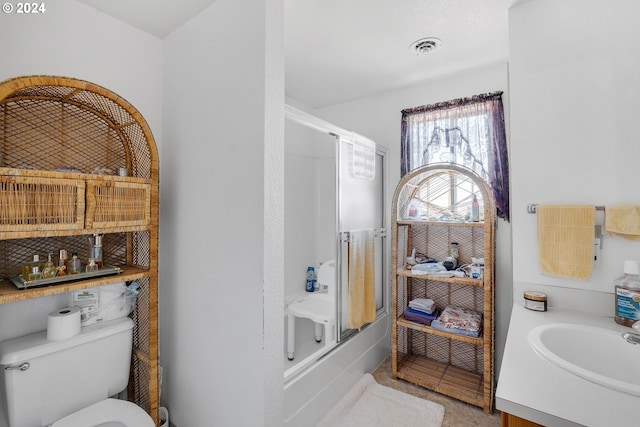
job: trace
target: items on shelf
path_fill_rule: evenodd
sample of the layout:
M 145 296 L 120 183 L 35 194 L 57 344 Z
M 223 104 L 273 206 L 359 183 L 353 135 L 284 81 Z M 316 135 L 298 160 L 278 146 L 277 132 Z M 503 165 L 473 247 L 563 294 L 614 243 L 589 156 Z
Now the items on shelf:
M 63 276 L 67 274 L 68 270 L 68 260 L 67 251 L 64 249 L 60 249 L 59 253 L 58 266 L 56 267 L 57 275 L 58 276 Z
M 89 259 L 93 259 L 98 269 L 103 267 L 102 241 L 103 236 L 98 234 L 94 234 L 93 240 L 89 236 L 90 248 L 90 254 Z
M 436 304 L 432 299 L 421 298 L 417 298 L 409 301 L 409 308 L 426 313 L 427 314 L 431 314 L 437 309 Z
M 429 325 L 438 317 L 439 313 L 436 304 L 432 299 L 421 298 L 417 298 L 409 301 L 409 306 L 403 314 L 407 320 L 422 324 Z
M 407 308 L 403 314 L 403 315 L 407 320 L 418 323 L 427 325 L 428 326 L 432 325 L 432 322 L 438 318 L 439 312 L 437 309 L 430 314 L 417 310 L 411 308 Z
M 22 273 L 22 277 L 26 280 L 37 280 L 42 278 L 42 265 L 39 260 L 39 255 L 34 253 L 33 257 L 33 261 L 28 263 L 23 266 Z
M 479 220 L 479 204 L 477 198 L 477 197 L 474 193 L 471 206 L 471 210 L 470 221 L 473 222 L 478 222 Z
M 475 337 L 478 337 L 482 326 L 482 314 L 470 309 L 454 306 L 447 306 L 436 320 L 431 325 L 433 328 L 453 333 Z
M 43 267 L 42 275 L 44 279 L 56 277 L 57 273 L 56 269 L 52 261 L 52 254 L 50 253 L 49 252 L 47 261 L 44 268 Z
M 69 274 L 77 274 L 81 272 L 81 262 L 78 258 L 77 252 L 72 252 L 72 258 L 69 264 Z

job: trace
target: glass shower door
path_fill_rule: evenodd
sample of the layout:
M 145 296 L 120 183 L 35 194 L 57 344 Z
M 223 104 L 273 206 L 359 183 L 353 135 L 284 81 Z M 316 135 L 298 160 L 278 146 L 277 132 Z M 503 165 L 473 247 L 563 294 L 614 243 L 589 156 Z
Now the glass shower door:
M 337 169 L 338 193 L 338 250 L 341 298 L 338 298 L 338 341 L 347 337 L 354 331 L 348 328 L 349 305 L 348 290 L 348 259 L 349 255 L 348 232 L 354 230 L 373 229 L 375 234 L 375 288 L 376 310 L 378 314 L 385 309 L 384 285 L 387 274 L 385 262 L 386 256 L 384 202 L 384 152 L 376 151 L 375 177 L 372 181 L 354 177 L 352 166 L 353 158 L 353 145 L 351 141 L 340 137 L 338 152 L 339 165 Z

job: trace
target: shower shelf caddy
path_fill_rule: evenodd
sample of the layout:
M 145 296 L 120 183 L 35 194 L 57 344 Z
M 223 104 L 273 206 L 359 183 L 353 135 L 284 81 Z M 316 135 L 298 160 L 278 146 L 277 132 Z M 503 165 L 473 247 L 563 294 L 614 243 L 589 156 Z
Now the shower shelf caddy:
M 392 252 L 393 325 L 392 332 L 392 364 L 393 376 L 482 408 L 487 413 L 493 411 L 494 391 L 494 251 L 495 208 L 490 187 L 472 171 L 455 165 L 436 164 L 422 167 L 405 175 L 398 185 L 393 199 Z M 476 310 L 483 314 L 483 324 L 479 337 L 473 337 L 451 333 L 407 320 L 403 314 L 413 298 L 432 298 L 440 310 L 450 305 Z M 417 275 L 405 268 L 405 259 L 415 250 L 439 261 L 449 256 L 452 241 L 459 245 L 459 265 L 470 264 L 472 258 L 484 258 L 483 278 L 457 277 L 445 277 L 433 275 Z M 434 194 L 449 200 L 456 196 L 466 200 L 457 206 L 455 200 L 445 207 L 452 210 L 468 209 L 473 192 L 480 197 L 481 222 L 445 221 L 434 220 L 434 210 L 427 214 L 425 220 L 408 218 L 410 205 L 417 200 L 429 201 L 427 211 L 433 209 Z M 460 197 L 466 192 L 467 198 Z
M 157 148 L 148 124 L 134 107 L 116 94 L 98 85 L 67 77 L 27 76 L 10 79 L 0 83 L 0 176 L 0 305 L 115 283 L 136 281 L 141 285 L 132 317 L 134 321 L 133 352 L 128 397 L 147 411 L 158 426 L 159 390 L 158 359 L 158 199 L 159 177 Z M 41 256 L 51 253 L 57 258 L 59 248 L 76 253 L 85 262 L 89 251 L 88 239 L 94 234 L 103 234 L 103 264 L 117 267 L 122 271 L 116 275 L 85 278 L 49 286 L 18 289 L 8 278 L 21 275 L 21 267 L 36 254 Z M 112 173 L 122 166 L 129 170 L 128 176 L 116 176 Z

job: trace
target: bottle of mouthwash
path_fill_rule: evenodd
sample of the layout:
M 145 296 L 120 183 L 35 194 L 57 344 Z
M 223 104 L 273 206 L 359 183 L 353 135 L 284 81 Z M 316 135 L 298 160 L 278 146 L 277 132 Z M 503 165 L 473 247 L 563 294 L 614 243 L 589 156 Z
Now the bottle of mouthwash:
M 640 320 L 640 273 L 637 261 L 628 260 L 624 262 L 624 275 L 614 280 L 615 292 L 615 319 L 616 323 L 626 326 L 632 326 L 636 321 Z

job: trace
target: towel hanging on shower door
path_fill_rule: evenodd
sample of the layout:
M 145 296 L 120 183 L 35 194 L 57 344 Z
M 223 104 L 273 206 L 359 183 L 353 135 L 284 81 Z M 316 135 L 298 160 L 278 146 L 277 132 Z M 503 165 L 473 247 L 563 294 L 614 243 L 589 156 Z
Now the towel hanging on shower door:
M 374 232 L 373 229 L 349 231 L 348 282 L 348 328 L 353 329 L 360 329 L 363 325 L 374 321 L 376 317 L 375 286 L 375 265 Z

